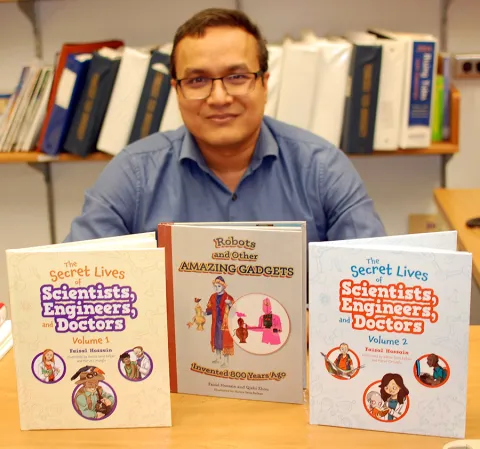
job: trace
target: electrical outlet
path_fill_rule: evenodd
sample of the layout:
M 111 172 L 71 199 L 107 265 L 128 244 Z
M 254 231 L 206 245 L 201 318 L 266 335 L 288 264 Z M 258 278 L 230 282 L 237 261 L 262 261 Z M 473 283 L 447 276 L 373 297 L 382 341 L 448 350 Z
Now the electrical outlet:
M 453 68 L 453 77 L 456 79 L 480 79 L 480 54 L 456 54 L 452 56 Z

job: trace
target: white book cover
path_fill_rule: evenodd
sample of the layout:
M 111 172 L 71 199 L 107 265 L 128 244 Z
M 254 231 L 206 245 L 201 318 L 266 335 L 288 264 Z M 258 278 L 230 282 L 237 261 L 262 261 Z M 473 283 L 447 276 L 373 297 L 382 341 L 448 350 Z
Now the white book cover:
M 21 429 L 76 429 L 171 426 L 166 300 L 165 261 L 164 249 L 155 247 L 155 239 L 151 234 L 149 241 L 145 237 L 104 239 L 34 248 L 7 250 L 7 264 Z
M 472 255 L 443 248 L 451 245 L 451 235 L 445 234 L 446 242 L 437 241 L 441 247 L 405 246 L 399 241 L 383 239 L 341 245 L 314 243 L 309 244 L 310 352 L 310 424 L 390 432 L 458 438 L 465 437 Z
M 303 403 L 304 334 L 303 271 L 303 233 L 296 228 L 268 226 L 210 226 L 206 223 L 202 226 L 161 224 L 158 229 L 158 245 L 166 249 L 167 303 L 169 322 L 170 376 L 172 392 L 272 402 Z
M 170 90 L 164 112 L 161 120 L 160 125 L 159 131 L 161 132 L 172 131 L 184 125 L 184 124 L 178 104 L 177 94 L 176 89 L 170 89 Z
M 278 100 L 282 78 L 283 45 L 269 45 L 267 46 L 269 56 L 268 63 L 269 67 L 268 70 L 270 75 L 268 81 L 268 96 L 264 114 L 276 119 Z
M 431 124 L 434 84 L 437 68 L 438 42 L 435 36 L 428 34 L 393 32 L 389 30 L 373 29 L 368 31 L 384 39 L 390 39 L 404 44 L 405 60 L 403 75 L 403 89 L 400 122 L 399 147 L 404 149 L 413 148 L 428 148 L 431 143 Z
M 149 49 L 141 49 L 130 47 L 125 47 L 113 88 L 111 97 L 100 133 L 97 146 L 99 150 L 114 155 L 118 154 L 127 144 L 132 128 L 148 69 L 151 56 Z
M 280 92 L 279 93 L 277 109 L 277 119 L 298 127 L 305 129 L 309 129 L 315 100 L 315 87 L 318 74 L 317 68 L 318 50 L 315 45 L 307 42 L 295 42 L 290 40 L 286 40 L 283 45 L 283 57 Z
M 312 33 L 305 35 L 305 40 L 317 47 L 318 51 L 314 101 L 309 130 L 331 142 L 335 146 L 339 147 L 341 137 L 348 77 L 353 45 L 344 39 L 335 39 L 317 38 Z

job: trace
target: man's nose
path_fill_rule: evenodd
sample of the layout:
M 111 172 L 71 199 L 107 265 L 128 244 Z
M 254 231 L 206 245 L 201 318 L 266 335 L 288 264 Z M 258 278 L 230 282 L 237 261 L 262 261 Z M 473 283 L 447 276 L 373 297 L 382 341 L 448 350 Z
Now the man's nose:
M 213 81 L 212 89 L 210 95 L 207 100 L 208 103 L 212 105 L 222 105 L 228 103 L 232 101 L 232 97 L 228 94 L 225 88 L 221 79 L 217 79 Z

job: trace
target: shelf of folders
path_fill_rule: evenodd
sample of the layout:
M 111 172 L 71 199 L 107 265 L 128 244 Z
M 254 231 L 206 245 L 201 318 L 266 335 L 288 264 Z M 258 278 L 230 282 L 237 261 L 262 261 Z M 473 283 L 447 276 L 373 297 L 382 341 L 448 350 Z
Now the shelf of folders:
M 74 44 L 63 44 L 55 68 L 39 62 L 23 67 L 15 90 L 9 95 L 0 96 L 0 164 L 19 163 L 108 161 L 127 145 L 154 133 L 175 129 L 183 124 L 178 106 L 176 89 L 171 88 L 169 70 L 171 44 L 149 48 L 126 47 L 122 39 Z M 298 67 L 290 59 L 299 55 L 301 50 L 291 43 L 281 46 L 271 45 L 269 49 L 269 70 L 278 74 L 270 77 L 265 115 L 308 130 L 329 140 L 351 157 L 418 155 L 451 155 L 458 152 L 460 93 L 442 74 L 441 63 L 437 65 L 437 73 L 432 75 L 428 96 L 422 98 L 424 86 L 413 85 L 396 92 L 396 100 L 392 103 L 391 89 L 382 90 L 382 70 L 360 71 L 360 79 L 352 72 L 350 89 L 336 89 L 336 114 L 330 113 L 334 108 L 322 106 L 334 102 L 330 88 L 323 97 L 312 100 L 312 94 L 305 97 L 306 104 L 298 93 L 298 86 L 290 83 L 289 66 Z M 336 135 L 324 135 L 333 129 Z M 291 111 L 304 112 L 292 116 Z M 302 115 L 302 122 L 294 122 Z M 317 87 L 312 92 L 323 91 Z

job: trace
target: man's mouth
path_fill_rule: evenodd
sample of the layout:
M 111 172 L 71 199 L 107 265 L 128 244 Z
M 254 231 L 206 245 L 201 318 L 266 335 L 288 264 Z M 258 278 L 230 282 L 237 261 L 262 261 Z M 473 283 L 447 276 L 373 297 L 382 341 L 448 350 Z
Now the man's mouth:
M 238 115 L 232 114 L 215 114 L 208 116 L 209 117 L 207 118 L 215 123 L 222 124 L 230 122 L 234 120 L 237 116 Z

